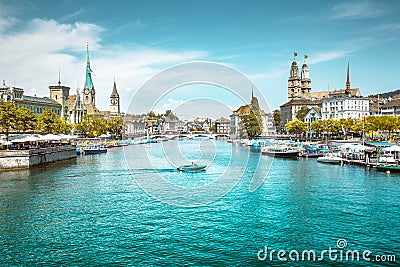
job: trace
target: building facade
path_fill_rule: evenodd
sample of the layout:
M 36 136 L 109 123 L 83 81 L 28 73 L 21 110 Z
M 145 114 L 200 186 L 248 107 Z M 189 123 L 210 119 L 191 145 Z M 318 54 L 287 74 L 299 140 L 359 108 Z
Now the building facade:
M 369 106 L 369 98 L 365 97 L 350 97 L 346 95 L 335 95 L 322 100 L 322 106 L 321 113 L 322 119 L 327 119 L 331 118 L 335 119 L 339 119 L 343 118 L 346 119 L 350 118 L 355 119 L 359 119 L 370 115 Z
M 45 110 L 49 110 L 61 117 L 62 115 L 62 108 L 61 104 L 54 100 L 50 98 L 46 97 L 40 97 L 24 95 L 24 90 L 21 88 L 12 87 L 6 85 L 5 81 L 3 81 L 3 85 L 0 88 L 0 98 L 5 102 L 13 102 L 16 106 L 23 107 L 29 109 L 32 113 L 37 114 L 42 114 Z
M 321 101 L 319 100 L 312 100 L 303 98 L 301 99 L 293 99 L 284 104 L 280 106 L 281 118 L 281 123 L 280 121 L 281 126 L 284 126 L 290 121 L 296 120 L 297 114 L 300 109 L 305 106 L 306 107 L 310 109 L 314 107 L 320 107 L 321 105 Z
M 69 95 L 70 87 L 64 86 L 61 85 L 60 79 L 59 78 L 58 85 L 53 86 L 49 86 L 50 93 L 50 97 L 51 99 L 56 101 L 61 104 L 61 116 L 59 116 L 65 120 L 65 121 L 69 121 Z
M 381 115 L 400 116 L 400 99 L 395 99 L 390 101 L 389 101 L 379 107 L 379 112 Z
M 230 120 L 226 118 L 222 117 L 215 121 L 215 129 L 217 134 L 224 134 L 229 135 L 230 131 Z
M 144 114 L 142 115 L 125 114 L 123 117 L 126 128 L 125 135 L 129 137 L 140 136 L 146 135 L 147 125 L 147 115 Z
M 69 123 L 73 124 L 77 124 L 81 122 L 84 115 L 86 115 L 86 111 L 82 101 L 79 89 L 77 89 L 76 95 L 70 95 L 69 98 Z

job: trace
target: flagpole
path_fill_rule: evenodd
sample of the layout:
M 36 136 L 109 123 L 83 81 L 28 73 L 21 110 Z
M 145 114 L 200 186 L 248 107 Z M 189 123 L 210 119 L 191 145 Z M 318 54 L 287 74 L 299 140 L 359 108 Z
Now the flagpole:
M 363 116 L 362 131 L 362 144 L 364 147 L 365 141 L 365 115 Z

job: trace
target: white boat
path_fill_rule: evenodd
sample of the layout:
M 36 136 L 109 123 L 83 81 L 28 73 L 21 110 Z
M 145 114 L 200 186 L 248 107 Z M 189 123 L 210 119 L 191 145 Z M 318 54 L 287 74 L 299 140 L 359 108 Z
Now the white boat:
M 283 158 L 297 158 L 300 152 L 300 150 L 296 148 L 287 146 L 263 146 L 261 150 L 262 155 L 266 155 L 271 156 Z
M 343 160 L 342 158 L 332 154 L 328 154 L 317 158 L 317 161 L 323 163 L 337 164 L 341 164 Z

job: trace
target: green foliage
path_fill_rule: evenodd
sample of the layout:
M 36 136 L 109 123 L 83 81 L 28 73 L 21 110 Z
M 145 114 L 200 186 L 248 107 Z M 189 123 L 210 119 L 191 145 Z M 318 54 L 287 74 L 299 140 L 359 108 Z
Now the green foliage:
M 150 117 L 155 118 L 156 116 L 156 114 L 152 111 L 150 111 L 147 115 Z
M 243 127 L 245 132 L 247 133 L 247 137 L 250 139 L 254 139 L 261 134 L 262 130 L 262 128 L 261 117 L 251 112 L 251 113 L 247 115 L 243 115 L 241 118 L 241 123 Z
M 35 114 L 33 114 L 30 110 L 26 108 L 20 107 L 21 108 L 17 108 L 15 116 L 16 118 L 16 128 L 19 130 L 24 131 L 33 130 L 37 128 L 38 118 Z
M 68 133 L 70 132 L 72 127 L 68 124 L 62 119 L 58 117 L 58 115 L 48 109 L 38 116 L 38 129 L 47 134 L 53 134 Z
M 275 127 L 276 127 L 280 126 L 281 114 L 280 110 L 274 110 L 273 113 L 273 122 Z
M 300 134 L 306 132 L 307 132 L 307 123 L 296 119 L 296 120 L 288 122 L 285 126 L 289 133 L 292 134 Z
M 298 120 L 303 121 L 304 121 L 305 116 L 306 116 L 310 109 L 305 106 L 303 106 L 303 108 L 302 106 L 298 112 L 297 111 L 296 117 Z
M 100 118 L 92 114 L 88 115 L 83 115 L 81 123 L 77 124 L 76 127 L 77 130 L 85 134 L 89 137 L 96 137 L 100 135 L 105 134 L 107 131 L 107 122 L 104 118 Z
M 18 108 L 13 103 L 0 101 L 0 126 L 1 130 L 5 131 L 7 139 L 8 139 L 9 131 L 16 129 L 17 121 L 17 116 L 16 116 Z
M 107 131 L 112 135 L 120 139 L 122 138 L 122 135 L 126 129 L 126 126 L 123 119 L 121 117 L 117 116 L 116 117 L 112 117 L 106 120 L 107 127 Z
M 210 132 L 215 133 L 216 133 L 216 129 L 217 131 L 216 126 L 214 123 L 210 128 Z

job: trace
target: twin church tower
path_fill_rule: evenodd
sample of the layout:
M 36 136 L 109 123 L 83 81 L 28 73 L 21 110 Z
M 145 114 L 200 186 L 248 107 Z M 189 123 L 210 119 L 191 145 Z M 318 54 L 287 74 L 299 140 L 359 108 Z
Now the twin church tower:
M 60 117 L 73 124 L 76 123 L 80 123 L 83 115 L 88 114 L 92 114 L 101 117 L 105 117 L 120 116 L 120 98 L 117 89 L 115 79 L 114 80 L 113 89 L 110 98 L 110 111 L 99 111 L 96 106 L 96 92 L 91 74 L 95 75 L 90 66 L 89 49 L 87 45 L 86 76 L 82 96 L 78 88 L 76 95 L 69 95 L 70 87 L 61 85 L 60 78 L 59 78 L 58 85 L 53 86 L 49 86 L 50 92 L 50 98 L 61 104 L 61 112 Z
M 292 63 L 290 72 L 290 76 L 288 79 L 288 100 L 296 99 L 301 98 L 308 97 L 311 92 L 311 80 L 309 76 L 309 71 L 308 66 L 305 62 L 306 58 L 307 60 L 307 55 L 304 55 L 304 64 L 302 65 L 300 77 L 299 75 L 299 71 L 298 66 L 296 60 L 297 53 L 295 51 L 294 53 L 294 60 Z

